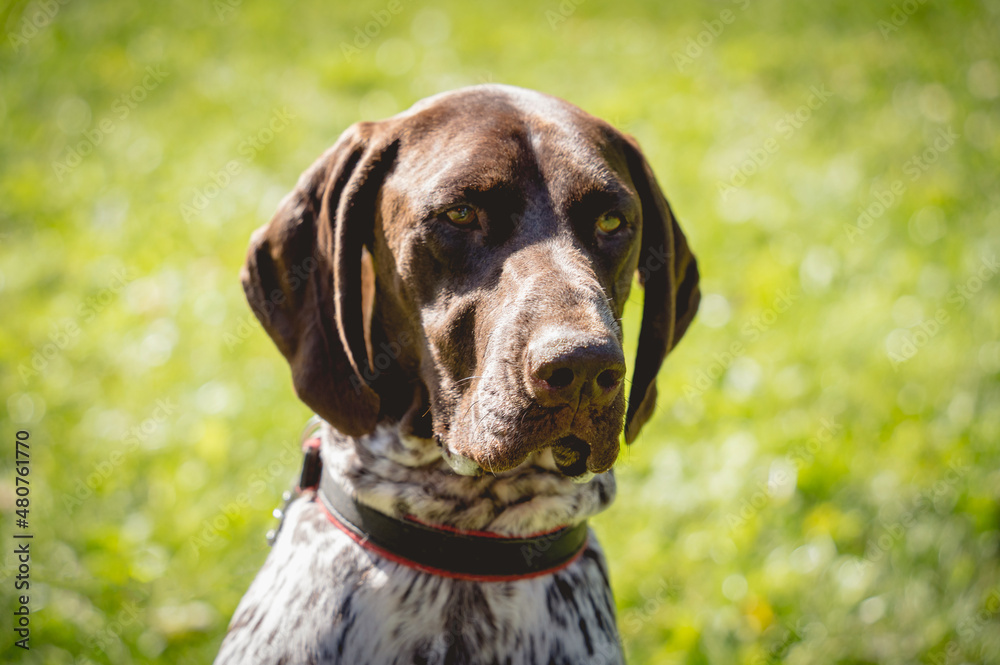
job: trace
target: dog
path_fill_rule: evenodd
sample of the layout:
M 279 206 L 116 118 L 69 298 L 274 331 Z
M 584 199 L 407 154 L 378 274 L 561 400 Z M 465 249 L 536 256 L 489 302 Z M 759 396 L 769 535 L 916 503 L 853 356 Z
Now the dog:
M 657 373 L 694 318 L 700 299 L 698 265 L 636 140 L 565 101 L 537 92 L 495 84 L 444 92 L 384 121 L 355 123 L 303 174 L 270 223 L 254 232 L 241 278 L 251 308 L 290 365 L 295 392 L 320 418 L 316 431 L 306 436 L 306 460 L 297 491 L 287 504 L 269 556 L 235 613 L 215 663 L 460 664 L 624 663 L 605 558 L 586 520 L 612 503 L 620 438 L 631 444 L 655 407 Z M 636 272 L 645 294 L 633 379 L 626 408 L 621 317 Z

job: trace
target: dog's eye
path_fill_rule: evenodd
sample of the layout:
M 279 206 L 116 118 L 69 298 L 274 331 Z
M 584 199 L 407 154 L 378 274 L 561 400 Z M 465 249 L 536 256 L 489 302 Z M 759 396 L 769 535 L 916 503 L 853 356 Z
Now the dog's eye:
M 468 227 L 474 224 L 477 220 L 477 215 L 474 209 L 469 206 L 462 205 L 453 208 L 446 211 L 445 214 L 451 223 L 461 227 Z
M 618 230 L 623 224 L 621 217 L 612 213 L 606 213 L 598 218 L 597 223 L 596 223 L 598 231 L 604 234 L 611 234 Z

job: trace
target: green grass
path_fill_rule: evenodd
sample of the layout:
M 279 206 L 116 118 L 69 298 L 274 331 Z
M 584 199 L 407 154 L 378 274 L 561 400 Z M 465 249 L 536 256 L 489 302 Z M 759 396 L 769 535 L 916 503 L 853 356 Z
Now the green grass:
M 17 663 L 202 663 L 211 661 L 231 613 L 265 556 L 270 513 L 298 465 L 294 439 L 310 412 L 294 398 L 286 365 L 249 313 L 236 278 L 251 230 L 266 221 L 300 174 L 351 122 L 388 115 L 440 90 L 491 80 L 525 86 L 562 96 L 638 137 L 700 261 L 704 299 L 699 317 L 661 372 L 658 415 L 619 464 L 620 499 L 594 522 L 609 555 L 623 636 L 632 663 L 1000 663 L 1000 277 L 988 266 L 1000 247 L 1000 6 L 996 2 L 746 3 L 563 2 L 418 5 L 407 1 L 350 61 L 341 47 L 390 3 L 120 3 L 71 0 L 33 31 L 22 23 L 42 6 L 15 2 L 0 9 L 0 254 L 3 552 L 2 608 L 14 608 L 14 432 L 31 432 L 31 651 L 23 652 L 6 631 L 0 658 Z M 212 186 L 232 160 L 236 172 L 218 192 Z M 260 135 L 277 113 L 286 119 L 280 131 Z M 633 303 L 626 320 L 633 341 L 639 314 Z

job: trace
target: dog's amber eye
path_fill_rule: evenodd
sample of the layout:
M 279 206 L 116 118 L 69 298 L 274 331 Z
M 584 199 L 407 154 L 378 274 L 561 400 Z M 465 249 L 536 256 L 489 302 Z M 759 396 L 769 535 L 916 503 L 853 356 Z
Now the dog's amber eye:
M 452 223 L 459 226 L 470 226 L 476 222 L 477 218 L 475 210 L 469 206 L 462 205 L 448 210 L 445 214 Z
M 611 234 L 618 230 L 622 224 L 622 219 L 617 215 L 610 213 L 606 213 L 597 219 L 597 227 L 600 232 L 606 234 Z

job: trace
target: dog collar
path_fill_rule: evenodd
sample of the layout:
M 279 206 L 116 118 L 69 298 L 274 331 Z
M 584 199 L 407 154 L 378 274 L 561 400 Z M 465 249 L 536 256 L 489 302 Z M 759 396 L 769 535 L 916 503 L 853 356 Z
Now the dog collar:
M 521 580 L 554 573 L 570 565 L 581 555 L 587 544 L 588 526 L 586 521 L 546 532 L 517 537 L 483 531 L 468 530 L 422 523 L 409 516 L 401 519 L 389 516 L 359 502 L 342 488 L 321 462 L 319 437 L 312 436 L 303 442 L 304 461 L 298 491 L 314 490 L 316 500 L 331 523 L 363 548 L 395 563 L 438 576 L 480 582 Z

